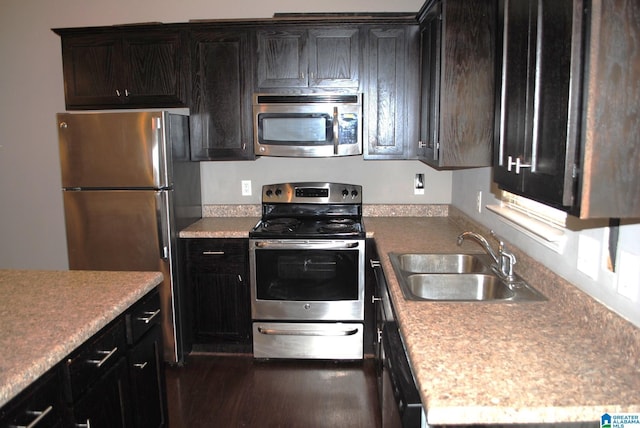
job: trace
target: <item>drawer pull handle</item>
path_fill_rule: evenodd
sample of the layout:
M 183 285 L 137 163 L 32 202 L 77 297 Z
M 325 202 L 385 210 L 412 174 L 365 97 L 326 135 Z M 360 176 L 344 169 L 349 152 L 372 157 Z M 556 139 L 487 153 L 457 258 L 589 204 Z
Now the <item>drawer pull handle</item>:
M 117 352 L 118 348 L 117 346 L 110 351 L 97 351 L 98 354 L 105 355 L 104 359 L 98 360 L 88 360 L 87 362 L 94 364 L 98 367 L 100 367 L 112 356 Z
M 153 311 L 145 311 L 144 314 L 148 316 L 144 317 L 138 317 L 137 319 L 138 321 L 142 321 L 146 324 L 150 323 L 160 312 L 160 309 L 157 310 L 152 312 Z
M 90 419 L 87 419 L 85 424 L 82 424 L 78 423 L 74 425 L 79 428 L 91 428 L 91 426 Z
M 142 370 L 147 366 L 148 362 L 145 361 L 144 363 L 137 363 L 133 364 L 134 366 L 135 367 L 141 370 Z
M 41 411 L 26 411 L 27 414 L 30 415 L 36 416 L 36 418 L 31 422 L 27 425 L 18 425 L 14 427 L 17 428 L 35 428 L 39 423 L 41 421 L 53 410 L 53 408 L 50 404 L 45 410 Z
M 277 329 L 270 328 L 258 327 L 258 333 L 265 335 L 272 335 L 295 336 L 351 336 L 359 333 L 357 328 L 349 330 L 329 331 L 331 330 L 299 330 Z
M 226 253 L 223 251 L 203 251 L 202 254 L 205 255 L 223 255 Z

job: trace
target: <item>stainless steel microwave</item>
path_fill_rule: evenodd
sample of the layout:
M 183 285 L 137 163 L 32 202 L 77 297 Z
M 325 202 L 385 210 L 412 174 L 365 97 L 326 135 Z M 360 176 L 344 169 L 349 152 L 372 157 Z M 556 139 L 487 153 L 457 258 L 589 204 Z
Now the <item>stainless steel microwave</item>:
M 357 155 L 362 154 L 362 94 L 329 94 L 293 95 L 256 94 L 253 101 L 254 129 L 254 142 L 256 155 L 265 156 L 304 157 L 325 157 Z

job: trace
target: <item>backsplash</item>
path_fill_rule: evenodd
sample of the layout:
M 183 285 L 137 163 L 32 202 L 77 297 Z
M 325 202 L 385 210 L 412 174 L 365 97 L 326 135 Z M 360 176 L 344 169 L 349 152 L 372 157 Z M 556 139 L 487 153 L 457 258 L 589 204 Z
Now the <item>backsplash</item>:
M 363 215 L 366 217 L 445 217 L 449 215 L 449 204 L 431 204 L 427 205 L 415 204 L 363 204 Z M 203 205 L 202 212 L 202 217 L 261 217 L 261 205 L 257 204 L 219 205 L 213 205 Z

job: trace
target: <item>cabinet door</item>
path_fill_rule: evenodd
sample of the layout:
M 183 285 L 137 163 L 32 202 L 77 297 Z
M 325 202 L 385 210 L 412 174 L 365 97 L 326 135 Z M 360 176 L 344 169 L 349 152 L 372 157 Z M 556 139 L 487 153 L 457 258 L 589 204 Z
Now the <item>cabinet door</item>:
M 161 329 L 157 324 L 136 344 L 128 351 L 129 374 L 132 404 L 134 410 L 133 415 L 134 428 L 158 428 L 166 426 L 166 406 L 164 373 L 162 360 Z
M 439 165 L 439 129 L 440 107 L 441 46 L 442 42 L 442 22 L 441 3 L 436 3 L 425 18 L 421 25 L 421 68 L 420 72 L 421 84 L 420 142 L 417 151 L 420 159 L 429 164 Z
M 419 32 L 418 25 L 385 28 L 369 28 L 367 35 L 366 65 L 368 74 L 365 106 L 364 155 L 365 159 L 407 159 L 415 157 L 415 142 L 418 136 L 419 85 L 417 75 L 419 71 L 419 48 L 418 44 Z
M 66 106 L 69 110 L 76 108 L 90 108 L 94 106 L 105 106 L 120 107 L 124 96 L 124 89 L 121 85 L 122 75 L 121 38 L 111 35 L 84 35 L 80 36 L 62 36 L 62 55 Z
M 252 133 L 251 76 L 251 64 L 248 32 L 243 30 L 235 31 L 213 31 L 193 32 L 191 38 L 192 95 L 190 104 L 191 160 L 237 160 L 254 158 Z
M 130 426 L 129 389 L 126 360 L 122 357 L 101 379 L 97 381 L 79 401 L 72 406 L 71 415 L 73 426 L 96 428 L 124 428 Z
M 497 5 L 496 0 L 476 0 L 472 8 L 463 0 L 444 0 L 434 4 L 426 13 L 422 26 L 422 63 L 421 78 L 422 82 L 421 143 L 418 149 L 421 160 L 437 168 L 490 166 L 492 161 L 495 87 L 495 24 Z
M 309 30 L 309 65 L 308 70 L 310 87 L 340 88 L 353 88 L 357 90 L 359 83 L 360 54 L 359 37 L 359 30 L 355 28 L 324 28 Z
M 501 3 L 500 12 L 503 25 L 502 84 L 498 109 L 499 129 L 497 140 L 494 179 L 503 188 L 560 208 L 566 208 L 572 205 L 573 171 L 575 160 L 575 143 L 569 139 L 570 80 L 579 78 L 578 74 L 572 75 L 572 61 L 580 61 L 580 53 L 572 55 L 573 25 L 573 0 L 541 0 L 526 2 L 505 0 Z
M 308 52 L 306 47 L 307 39 L 307 31 L 287 28 L 280 30 L 261 30 L 257 31 L 258 53 L 257 84 L 258 88 L 304 88 L 308 86 Z
M 640 2 L 634 1 L 609 0 L 611 1 L 591 1 L 591 16 L 585 26 L 599 31 L 591 31 L 584 45 L 588 47 L 587 58 L 589 71 L 584 83 L 584 110 L 582 143 L 583 159 L 580 170 L 581 184 L 580 216 L 586 218 L 618 217 L 623 218 L 640 218 L 640 114 L 640 87 L 639 83 L 640 57 L 640 46 L 637 41 L 640 33 Z
M 250 291 L 247 272 L 248 268 L 248 242 L 243 239 L 189 239 L 187 243 L 187 279 L 188 295 L 191 317 L 190 321 L 195 345 L 219 345 L 217 350 L 234 349 L 245 349 L 234 345 L 248 345 L 250 350 L 251 338 L 251 314 Z
M 139 106 L 174 107 L 181 107 L 186 105 L 186 93 L 183 70 L 183 63 L 185 55 L 181 34 L 177 32 L 171 33 L 157 33 L 133 35 L 123 38 L 123 64 L 125 72 L 121 83 L 128 107 Z
M 183 75 L 185 57 L 183 47 L 181 32 L 151 31 L 131 34 L 115 31 L 105 34 L 62 35 L 63 70 L 65 85 L 65 97 L 67 109 L 88 109 L 152 107 L 182 107 L 186 105 L 186 90 Z

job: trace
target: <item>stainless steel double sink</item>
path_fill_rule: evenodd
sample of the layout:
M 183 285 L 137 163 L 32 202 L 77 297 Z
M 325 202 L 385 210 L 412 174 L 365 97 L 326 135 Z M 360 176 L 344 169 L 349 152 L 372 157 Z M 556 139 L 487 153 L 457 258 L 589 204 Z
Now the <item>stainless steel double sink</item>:
M 405 299 L 414 301 L 487 302 L 518 302 L 547 300 L 544 296 L 518 277 L 513 281 L 508 281 L 500 277 L 491 267 L 491 258 L 484 254 L 441 254 L 419 253 L 388 253 Z

